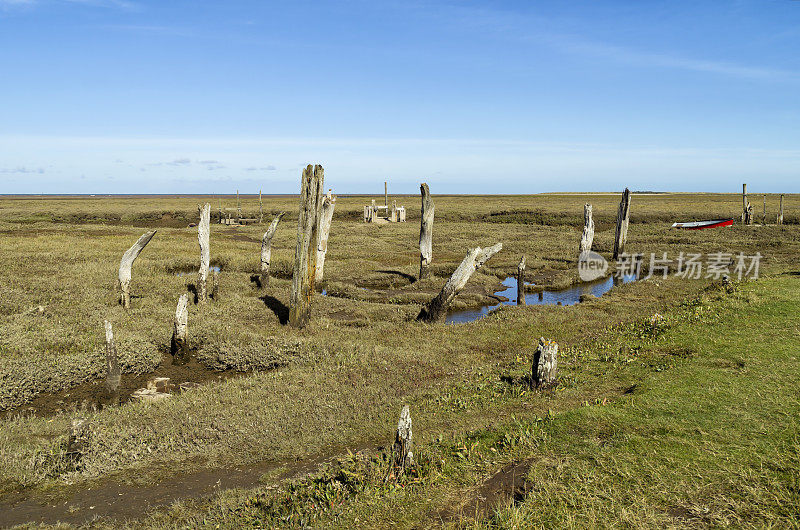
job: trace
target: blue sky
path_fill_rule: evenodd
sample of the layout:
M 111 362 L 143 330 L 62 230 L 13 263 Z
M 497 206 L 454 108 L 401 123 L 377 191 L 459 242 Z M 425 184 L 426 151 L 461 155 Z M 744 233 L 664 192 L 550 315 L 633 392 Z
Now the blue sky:
M 320 2 L 80 0 L 0 0 L 0 193 L 233 193 L 297 193 L 301 168 L 308 163 L 324 164 L 327 184 L 339 193 L 380 193 L 385 179 L 394 193 L 417 193 L 420 180 L 429 182 L 434 193 L 523 193 L 633 189 L 737 192 L 745 180 L 753 192 L 800 192 L 800 1 L 586 1 L 520 2 L 356 1 Z

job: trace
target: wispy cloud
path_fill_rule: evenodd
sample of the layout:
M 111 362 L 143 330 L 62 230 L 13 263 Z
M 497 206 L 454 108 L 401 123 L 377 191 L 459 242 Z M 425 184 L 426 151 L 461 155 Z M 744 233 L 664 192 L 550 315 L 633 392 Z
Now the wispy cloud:
M 15 174 L 42 174 L 46 171 L 42 168 L 29 168 L 21 166 L 20 167 L 10 168 L 0 168 L 0 173 Z
M 276 166 L 272 165 L 267 165 L 269 166 L 259 167 L 248 167 L 244 169 L 247 171 L 273 171 L 277 170 Z
M 574 35 L 561 34 L 545 36 L 545 40 L 558 49 L 571 53 L 607 59 L 615 62 L 647 67 L 661 67 L 715 74 L 751 79 L 766 80 L 800 80 L 800 72 L 787 70 L 743 65 L 727 62 L 689 58 L 671 54 L 636 50 L 631 48 L 617 46 L 601 42 L 588 40 Z

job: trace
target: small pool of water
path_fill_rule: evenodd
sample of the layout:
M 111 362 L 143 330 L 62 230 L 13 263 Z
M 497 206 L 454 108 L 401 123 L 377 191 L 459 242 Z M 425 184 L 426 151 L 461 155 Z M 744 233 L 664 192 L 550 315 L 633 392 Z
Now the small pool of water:
M 185 276 L 194 276 L 198 274 L 199 274 L 199 270 L 195 270 L 197 271 L 181 272 L 175 272 L 174 275 L 180 277 Z M 209 267 L 210 271 L 219 273 L 221 271 L 221 267 L 219 266 L 211 266 Z
M 611 290 L 614 286 L 635 281 L 636 275 L 630 275 L 620 278 L 613 276 L 591 282 L 580 283 L 561 290 L 546 290 L 536 293 L 525 293 L 525 300 L 527 305 L 572 305 L 578 303 L 582 295 L 591 295 L 599 297 Z M 508 276 L 502 283 L 506 289 L 495 292 L 495 295 L 505 297 L 507 301 L 482 307 L 478 309 L 457 310 L 448 313 L 445 323 L 462 323 L 475 321 L 486 315 L 491 311 L 503 305 L 517 305 L 517 278 Z

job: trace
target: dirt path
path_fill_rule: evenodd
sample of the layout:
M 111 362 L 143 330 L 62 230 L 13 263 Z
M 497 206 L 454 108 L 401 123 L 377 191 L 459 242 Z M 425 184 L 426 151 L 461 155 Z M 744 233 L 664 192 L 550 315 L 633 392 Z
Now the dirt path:
M 280 470 L 278 475 L 269 479 L 271 483 L 303 477 L 317 470 L 320 465 L 346 453 L 346 449 L 339 448 L 334 452 L 299 461 L 293 460 L 264 462 L 251 465 L 199 471 L 170 477 L 158 483 L 146 486 L 134 486 L 111 480 L 56 498 L 24 491 L 13 492 L 0 498 L 0 528 L 29 523 L 55 524 L 60 522 L 78 525 L 87 523 L 96 518 L 108 518 L 121 520 L 142 518 L 150 509 L 166 506 L 178 500 L 207 498 L 220 491 L 235 488 L 249 489 L 264 485 L 263 474 Z M 373 450 L 376 446 L 371 442 L 351 451 Z

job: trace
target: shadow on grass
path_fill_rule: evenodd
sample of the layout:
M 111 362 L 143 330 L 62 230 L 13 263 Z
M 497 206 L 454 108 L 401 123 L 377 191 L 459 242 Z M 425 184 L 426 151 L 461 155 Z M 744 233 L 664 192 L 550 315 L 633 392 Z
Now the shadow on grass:
M 414 276 L 400 271 L 392 270 L 377 270 L 376 272 L 380 273 L 396 275 L 401 277 L 407 280 L 411 283 L 417 282 L 417 278 Z
M 282 302 L 273 296 L 265 295 L 260 298 L 270 310 L 272 310 L 278 318 L 281 325 L 287 324 L 289 319 L 289 308 Z

